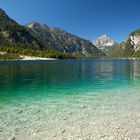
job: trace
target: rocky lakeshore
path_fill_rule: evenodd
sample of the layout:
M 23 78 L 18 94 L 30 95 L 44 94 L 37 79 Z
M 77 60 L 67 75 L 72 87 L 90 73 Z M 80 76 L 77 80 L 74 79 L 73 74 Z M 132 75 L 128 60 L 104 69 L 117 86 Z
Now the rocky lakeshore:
M 10 106 L 6 106 L 0 109 L 0 140 L 26 140 L 24 139 L 33 140 L 94 140 L 140 140 L 140 117 L 139 98 L 136 99 L 133 95 L 131 99 L 126 97 L 126 99 L 122 104 L 122 101 L 125 95 L 120 96 L 121 92 L 116 90 L 117 94 L 116 96 L 112 96 L 111 92 L 106 96 L 101 97 L 96 94 L 93 96 L 90 95 L 93 93 L 89 93 L 83 96 L 77 96 L 73 98 L 68 96 L 63 99 L 57 99 L 51 100 L 45 99 L 33 101 L 28 102 L 28 98 L 26 101 L 20 103 L 15 101 Z

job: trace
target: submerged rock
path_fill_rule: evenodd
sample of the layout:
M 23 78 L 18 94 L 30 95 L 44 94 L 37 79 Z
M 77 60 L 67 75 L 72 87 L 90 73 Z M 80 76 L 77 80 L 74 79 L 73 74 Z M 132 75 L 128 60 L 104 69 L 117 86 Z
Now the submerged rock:
M 79 108 L 87 108 L 85 107 L 87 106 L 83 105 Z
M 74 113 L 70 112 L 69 111 L 68 115 L 72 115 Z
M 23 110 L 19 110 L 18 114 L 19 112 L 19 114 L 23 113 Z
M 66 130 L 62 130 L 62 132 L 61 130 L 62 134 L 66 132 Z
M 3 130 L 4 129 L 0 128 L 0 132 L 3 132 Z
M 59 129 L 63 135 L 66 131 L 66 130 L 62 128 L 59 128 Z
M 7 140 L 16 140 L 16 138 L 17 137 L 13 136 L 12 137 Z

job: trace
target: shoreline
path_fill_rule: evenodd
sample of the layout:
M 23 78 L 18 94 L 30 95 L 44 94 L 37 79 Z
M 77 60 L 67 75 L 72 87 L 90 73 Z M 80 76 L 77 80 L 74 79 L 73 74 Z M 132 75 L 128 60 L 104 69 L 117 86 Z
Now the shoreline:
M 26 60 L 57 60 L 59 59 L 53 58 L 44 58 L 40 57 L 28 56 L 22 56 L 21 54 L 20 58 L 21 56 L 21 60 L 25 61 Z
M 0 59 L 0 61 L 27 61 L 42 60 L 61 60 L 57 58 L 49 58 L 41 57 L 31 56 L 19 55 L 19 58 L 17 59 Z M 134 58 L 79 58 L 73 60 L 96 60 L 96 59 L 101 60 L 140 60 L 140 58 L 136 58 L 132 57 Z M 74 59 L 62 59 L 65 60 L 72 60 Z

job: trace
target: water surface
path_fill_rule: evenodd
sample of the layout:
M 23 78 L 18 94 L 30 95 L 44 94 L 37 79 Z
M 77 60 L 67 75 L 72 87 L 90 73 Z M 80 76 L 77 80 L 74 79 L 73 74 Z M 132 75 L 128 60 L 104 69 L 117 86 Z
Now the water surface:
M 0 111 L 1 115 L 0 120 L 0 124 L 2 131 L 0 134 L 1 139 L 7 138 L 7 136 L 15 135 L 20 139 L 22 139 L 23 135 L 29 139 L 39 139 L 43 140 L 48 139 L 60 139 L 66 138 L 71 140 L 76 139 L 104 139 L 125 139 L 139 139 L 140 133 L 139 121 L 140 113 L 140 60 L 58 60 L 54 61 L 0 61 Z M 35 131 L 39 128 L 39 132 L 32 132 L 28 133 L 27 131 Z M 31 128 L 27 125 L 30 121 Z

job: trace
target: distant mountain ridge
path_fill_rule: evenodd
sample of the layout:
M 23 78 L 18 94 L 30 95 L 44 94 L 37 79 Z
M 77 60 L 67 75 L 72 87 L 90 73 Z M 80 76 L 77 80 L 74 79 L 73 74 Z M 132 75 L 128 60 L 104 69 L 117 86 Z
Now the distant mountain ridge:
M 107 55 L 114 51 L 116 48 L 117 50 L 118 43 L 113 40 L 112 40 L 106 35 L 102 35 L 99 37 L 94 41 L 93 40 L 93 45 L 94 45 L 103 52 Z
M 73 56 L 80 57 L 78 58 L 84 57 L 88 58 L 92 57 L 92 58 L 96 57 L 100 58 L 105 56 L 106 54 L 108 57 L 119 58 L 136 57 L 140 57 L 140 28 L 135 31 L 129 34 L 128 38 L 120 44 L 115 41 L 111 39 L 106 35 L 103 35 L 98 38 L 94 41 L 92 42 L 88 40 L 79 37 L 67 32 L 66 31 L 59 28 L 51 28 L 48 26 L 34 21 L 30 22 L 24 26 L 20 25 L 6 14 L 4 10 L 0 9 L 0 49 L 1 51 L 5 50 L 12 53 L 18 53 L 23 52 L 23 54 L 30 54 L 39 56 L 43 56 L 47 57 L 47 56 L 63 58 L 69 58 L 69 54 Z M 18 46 L 19 47 L 15 49 L 11 48 L 16 46 L 17 47 Z M 49 52 L 49 55 L 45 54 Z M 29 50 L 24 50 L 24 49 L 28 49 Z M 8 49 L 4 48 L 8 47 Z M 31 53 L 29 52 L 32 51 Z
M 17 23 L 6 14 L 4 10 L 0 9 L 0 42 L 3 43 L 7 42 L 12 43 L 17 43 L 24 44 L 24 46 L 28 46 L 28 44 L 31 48 L 31 46 L 35 49 L 39 49 L 43 47 L 43 46 L 39 40 L 33 36 L 22 26 Z
M 102 47 L 111 46 L 115 44 L 115 41 L 111 40 L 107 35 L 102 35 L 99 37 L 94 41 L 93 42 L 94 45 L 100 47 Z
M 122 42 L 117 50 L 116 50 L 111 54 L 109 55 L 112 57 L 118 57 L 122 58 L 122 57 L 124 58 L 131 57 L 129 58 L 134 57 L 140 57 L 140 29 L 138 29 L 130 33 L 127 39 Z
M 97 48 L 89 41 L 76 36 L 69 33 L 61 29 L 57 28 L 49 28 L 47 25 L 38 23 L 34 21 L 33 21 L 29 23 L 24 26 L 19 25 L 19 24 L 12 19 L 6 14 L 4 10 L 0 9 L 0 40 L 1 44 L 3 43 L 18 44 L 16 45 L 27 49 L 44 50 L 48 50 L 55 51 L 63 53 L 69 53 L 72 55 L 76 56 L 93 57 L 97 57 L 104 56 L 104 53 Z
M 30 29 L 29 32 L 34 36 L 40 39 L 41 43 L 42 41 L 45 46 L 47 44 L 49 47 L 54 49 L 55 50 L 65 53 L 65 52 L 70 53 L 74 55 L 82 55 L 87 57 L 94 56 L 103 56 L 104 54 L 92 44 L 93 43 L 87 40 L 81 38 L 71 34 L 61 29 L 57 28 L 49 28 L 47 25 L 38 23 L 33 21 L 25 25 L 26 28 Z

